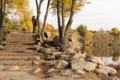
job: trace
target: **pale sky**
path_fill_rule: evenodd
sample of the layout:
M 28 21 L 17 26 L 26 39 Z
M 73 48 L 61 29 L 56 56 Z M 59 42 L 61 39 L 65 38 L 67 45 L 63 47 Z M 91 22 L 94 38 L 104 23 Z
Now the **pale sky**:
M 93 3 L 89 4 L 88 4 L 83 7 L 81 11 L 80 11 L 76 14 L 74 16 L 74 20 L 72 26 L 72 28 L 75 28 L 79 26 L 77 25 L 83 24 L 87 26 L 89 30 L 98 30 L 102 28 L 104 30 L 110 30 L 114 27 L 118 27 L 120 31 L 120 0 L 87 0 Z M 49 23 L 56 27 L 57 29 L 57 19 L 56 15 L 55 15 L 51 13 L 49 13 L 47 23 Z M 46 2 L 45 1 L 47 0 L 45 0 L 43 4 L 42 3 L 42 8 L 41 12 L 42 12 L 40 20 L 41 18 L 43 22 L 43 19 L 46 6 Z M 31 9 L 32 7 L 34 14 L 33 14 L 34 16 L 36 12 L 35 5 L 35 0 L 31 0 Z

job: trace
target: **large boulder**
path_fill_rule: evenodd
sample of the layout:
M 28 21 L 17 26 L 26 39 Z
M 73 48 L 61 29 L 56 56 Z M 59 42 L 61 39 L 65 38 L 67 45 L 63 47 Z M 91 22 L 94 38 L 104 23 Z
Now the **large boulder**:
M 100 76 L 104 78 L 107 78 L 108 76 L 108 74 L 105 70 L 98 68 L 94 70 L 96 71 L 95 72 Z
M 112 75 L 117 73 L 117 70 L 111 67 L 107 66 L 99 65 L 99 68 L 105 70 L 107 73 Z
M 88 56 L 84 59 L 87 61 L 93 62 L 101 65 L 105 65 L 104 61 L 99 57 L 92 56 Z
M 83 70 L 83 66 L 85 62 L 85 60 L 81 58 L 82 59 L 75 59 L 71 61 L 71 69 L 74 70 L 80 70 L 78 69 Z
M 89 72 L 92 71 L 94 71 L 96 69 L 97 65 L 96 63 L 89 62 L 85 62 L 84 69 Z
M 71 66 L 72 70 L 76 71 L 77 70 L 82 71 L 80 70 L 85 71 L 83 70 L 90 72 L 90 71 L 94 71 L 97 66 L 97 64 L 95 63 L 85 61 L 83 58 L 79 58 L 81 59 L 75 59 L 71 61 Z

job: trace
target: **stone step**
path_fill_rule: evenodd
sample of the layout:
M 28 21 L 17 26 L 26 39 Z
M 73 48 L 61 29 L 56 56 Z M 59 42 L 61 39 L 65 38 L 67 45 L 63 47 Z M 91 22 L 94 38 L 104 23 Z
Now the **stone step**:
M 0 62 L 5 61 L 9 61 L 7 62 L 12 61 L 16 61 L 14 62 L 19 61 L 25 61 L 32 60 L 32 58 L 10 58 L 6 57 L 8 58 L 3 57 L 5 58 L 0 58 Z
M 28 49 L 26 48 L 30 49 L 28 48 L 33 48 L 33 45 L 7 45 L 3 47 L 6 48 L 10 48 L 8 49 L 14 48 L 18 48 L 19 49 L 24 48 Z
M 21 56 L 16 55 L 18 56 L 9 56 L 11 55 L 7 56 L 3 56 L 5 55 L 1 56 L 0 54 L 0 59 L 3 58 L 5 59 L 10 58 L 22 58 L 20 59 L 24 58 L 22 59 L 27 58 L 32 58 L 34 56 L 30 55 L 26 56 L 25 55 Z
M 31 65 L 32 61 L 30 61 L 24 62 L 26 61 L 22 62 L 9 62 L 11 61 L 7 62 L 9 61 L 3 61 L 5 62 L 0 62 L 0 65 L 9 66 L 17 65 L 18 66 Z
M 5 56 L 15 56 L 13 57 L 22 56 L 34 56 L 36 54 L 28 53 L 0 53 L 0 57 Z
M 13 31 L 15 32 L 10 32 L 12 33 L 8 34 L 6 42 L 6 45 L 4 47 L 5 49 L 4 50 L 0 50 L 0 65 L 8 66 L 17 65 L 17 66 L 22 65 L 20 66 L 27 65 L 31 65 L 32 62 L 34 58 L 35 52 L 33 44 L 35 43 L 35 39 L 33 37 L 33 33 L 27 32 L 21 32 Z
M 15 46 L 17 47 L 4 47 L 5 50 L 33 50 L 34 48 L 33 47 L 29 47 L 23 46 L 25 47 L 21 47 Z
M 5 50 L 11 53 L 33 53 L 33 50 L 26 50 L 28 49 L 24 50 L 13 50 L 9 49 L 11 50 L 7 49 Z M 1 52 L 4 51 L 3 49 Z

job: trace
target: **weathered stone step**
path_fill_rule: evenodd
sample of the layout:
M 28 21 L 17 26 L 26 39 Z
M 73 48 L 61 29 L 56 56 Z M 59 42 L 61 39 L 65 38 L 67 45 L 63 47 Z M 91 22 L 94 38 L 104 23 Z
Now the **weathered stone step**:
M 13 40 L 8 42 L 13 43 L 21 43 L 21 44 L 25 43 L 29 43 L 30 44 L 36 42 L 34 40 L 28 39 L 28 40 L 16 39 L 15 40 L 13 38 Z M 21 40 L 23 41 L 20 41 Z M 29 40 L 30 40 L 30 41 L 29 42 Z
M 30 49 L 34 47 L 31 45 L 30 46 L 26 45 L 7 45 L 3 48 L 8 49 Z
M 10 32 L 12 33 L 8 34 L 6 42 L 6 45 L 4 47 L 5 49 L 4 50 L 0 50 L 0 65 L 10 66 L 15 65 L 19 66 L 19 65 L 23 66 L 24 65 L 31 65 L 31 64 L 34 59 L 35 52 L 33 44 L 35 43 L 35 39 L 33 37 L 33 33 L 27 32 L 21 32 L 13 31 L 15 32 Z
M 5 62 L 0 62 L 0 65 L 8 66 L 17 65 L 17 66 L 21 65 L 22 66 L 27 65 L 31 65 L 32 61 L 30 61 L 24 62 L 26 61 L 22 62 L 10 62 L 6 61 L 8 62 L 3 61 Z
M 23 51 L 27 50 L 27 51 L 32 49 L 33 48 L 25 47 L 20 47 L 22 48 L 17 47 L 13 47 L 9 48 L 10 47 L 6 48 L 5 46 L 5 50 L 16 51 L 20 50 L 18 51 L 22 50 Z
M 9 49 L 11 50 L 5 50 L 11 53 L 33 53 L 33 51 L 31 50 L 13 50 Z
M 3 56 L 15 56 L 13 57 L 22 56 L 34 56 L 36 54 L 26 53 L 0 53 L 0 57 Z
M 22 59 L 27 58 L 31 58 L 34 57 L 30 55 L 26 56 L 17 56 L 19 55 L 15 56 L 1 56 L 0 54 L 0 59 L 3 58 L 5 59 L 10 58 L 24 58 Z
M 15 46 L 22 47 L 32 47 L 34 45 L 28 45 L 30 44 L 26 45 L 28 44 L 25 45 L 25 44 L 13 43 L 14 44 L 10 43 L 12 44 L 8 44 L 4 46 L 11 47 L 17 47 Z
M 17 60 L 22 61 L 27 61 L 32 59 L 30 58 L 0 58 L 0 62 L 3 61 L 8 61 L 6 60 L 11 61 L 19 61 Z

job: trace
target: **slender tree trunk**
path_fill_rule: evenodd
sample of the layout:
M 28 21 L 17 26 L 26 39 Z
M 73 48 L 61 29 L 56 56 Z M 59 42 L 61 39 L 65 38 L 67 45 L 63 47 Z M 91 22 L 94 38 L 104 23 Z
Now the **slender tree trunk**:
M 60 12 L 60 4 L 59 0 L 57 0 L 57 14 L 58 26 L 59 32 L 59 36 L 60 46 L 62 42 L 62 32 L 61 25 Z
M 37 0 L 36 0 L 36 4 L 37 12 L 37 20 L 38 32 L 38 37 L 40 41 L 39 43 L 42 43 L 42 40 L 40 34 L 40 24 L 39 20 L 41 12 L 41 10 L 40 12 L 43 0 L 40 0 L 39 5 Z
M 62 41 L 61 51 L 65 51 L 67 48 L 68 35 L 68 33 L 71 27 L 73 20 L 74 11 L 74 7 L 76 0 L 72 0 L 71 11 L 70 12 L 70 16 L 64 33 L 63 43 Z
M 0 43 L 2 41 L 3 31 L 3 0 L 0 0 Z
M 46 13 L 44 17 L 44 21 L 42 31 L 41 32 L 42 40 L 44 43 L 44 31 L 46 26 L 46 22 L 49 10 L 50 2 L 50 0 L 48 0 L 46 11 Z
M 63 43 L 64 31 L 65 24 L 64 11 L 64 0 L 61 1 L 63 1 L 62 4 L 62 28 L 61 26 L 62 30 L 60 31 L 62 31 L 61 35 L 62 41 Z

